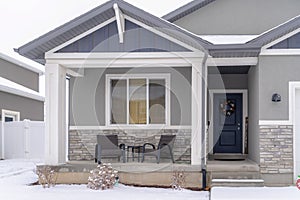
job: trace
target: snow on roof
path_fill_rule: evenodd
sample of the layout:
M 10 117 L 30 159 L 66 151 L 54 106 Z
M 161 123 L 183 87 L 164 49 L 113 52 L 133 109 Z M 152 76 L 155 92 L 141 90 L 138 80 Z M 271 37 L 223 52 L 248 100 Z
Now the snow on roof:
M 29 70 L 38 73 L 39 75 L 43 75 L 44 74 L 44 70 L 42 70 L 40 66 L 42 66 L 43 65 L 37 66 L 33 66 L 37 64 L 29 64 L 29 62 L 33 62 L 32 61 L 14 52 L 13 51 L 13 55 L 9 56 L 5 54 L 0 52 L 0 58 L 14 64 L 18 66 Z
M 17 95 L 40 101 L 44 101 L 45 99 L 46 98 L 39 93 L 35 91 L 21 85 L 11 81 L 2 77 L 0 77 L 0 91 L 1 91 Z
M 225 44 L 244 44 L 251 40 L 259 36 L 257 35 L 199 35 L 199 37 L 203 39 L 216 45 Z

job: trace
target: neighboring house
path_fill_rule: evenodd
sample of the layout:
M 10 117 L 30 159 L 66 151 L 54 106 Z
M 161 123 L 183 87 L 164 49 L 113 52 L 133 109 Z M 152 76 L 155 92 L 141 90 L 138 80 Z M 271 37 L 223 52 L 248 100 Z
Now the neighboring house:
M 0 105 L 1 115 L 0 120 L 3 122 L 17 121 L 21 121 L 27 119 L 34 121 L 44 121 L 44 98 L 39 92 L 39 77 L 45 73 L 43 71 L 21 62 L 4 54 L 0 53 Z M 3 154 L 2 154 L 4 145 L 3 142 L 3 124 L 1 124 L 1 132 L 0 142 L 1 146 L 0 153 L 2 159 Z
M 274 182 L 278 183 L 291 184 L 300 172 L 300 50 L 300 0 L 282 0 L 196 0 L 170 13 L 161 19 L 120 0 L 112 0 L 69 22 L 25 45 L 15 50 L 21 55 L 45 65 L 46 73 L 46 137 L 50 138 L 46 147 L 47 154 L 46 162 L 54 165 L 66 162 L 65 151 L 69 147 L 69 160 L 92 160 L 96 134 L 118 134 L 122 142 L 132 142 L 130 136 L 150 137 L 151 135 L 176 134 L 174 153 L 177 161 L 203 166 L 209 158 L 234 159 L 248 158 L 254 161 L 260 168 L 260 172 L 266 183 Z M 66 102 L 66 75 L 70 76 L 69 137 L 69 146 L 65 146 Z

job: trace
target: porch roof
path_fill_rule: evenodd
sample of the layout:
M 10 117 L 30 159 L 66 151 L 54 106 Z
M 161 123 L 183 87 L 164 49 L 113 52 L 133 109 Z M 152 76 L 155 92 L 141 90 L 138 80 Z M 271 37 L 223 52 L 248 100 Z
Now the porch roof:
M 274 41 L 279 38 L 300 28 L 300 15 L 299 15 L 280 25 L 263 33 L 256 38 L 247 42 L 248 45 L 254 45 L 262 47 L 267 44 L 268 44 L 273 41 Z
M 32 41 L 14 50 L 22 55 L 39 63 L 44 64 L 45 62 L 44 54 L 48 51 L 62 44 L 79 35 L 104 22 L 114 17 L 115 13 L 113 7 L 114 3 L 117 3 L 119 7 L 124 14 L 129 16 L 170 36 L 184 43 L 202 51 L 206 47 L 212 43 L 210 43 L 187 31 L 161 18 L 155 16 L 128 3 L 124 1 L 120 0 L 111 0 L 84 14 L 51 31 Z

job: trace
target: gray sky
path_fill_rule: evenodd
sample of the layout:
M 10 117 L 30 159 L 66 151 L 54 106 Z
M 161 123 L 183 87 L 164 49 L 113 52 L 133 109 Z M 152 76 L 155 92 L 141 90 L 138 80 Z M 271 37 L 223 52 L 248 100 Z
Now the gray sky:
M 17 48 L 30 41 L 69 21 L 78 16 L 106 2 L 106 0 L 0 0 L 0 6 L 1 10 L 0 15 L 0 21 L 1 27 L 0 36 L 0 52 L 4 53 L 30 64 L 37 66 L 37 65 L 17 55 L 13 52 L 13 48 Z M 128 2 L 144 10 L 157 16 L 161 16 L 193 0 L 125 0 Z

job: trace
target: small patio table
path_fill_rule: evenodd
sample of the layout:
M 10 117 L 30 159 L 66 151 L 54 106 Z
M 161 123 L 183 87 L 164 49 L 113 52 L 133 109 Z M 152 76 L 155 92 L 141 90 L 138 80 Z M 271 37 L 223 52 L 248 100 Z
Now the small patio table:
M 135 156 L 135 152 L 137 152 L 138 156 L 137 154 L 138 162 L 140 162 L 140 154 L 143 148 L 143 146 L 137 145 L 138 146 L 132 145 L 128 145 L 127 148 L 127 163 L 129 159 L 129 154 L 131 149 L 132 162 L 133 160 L 134 162 Z

